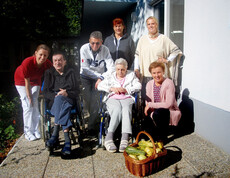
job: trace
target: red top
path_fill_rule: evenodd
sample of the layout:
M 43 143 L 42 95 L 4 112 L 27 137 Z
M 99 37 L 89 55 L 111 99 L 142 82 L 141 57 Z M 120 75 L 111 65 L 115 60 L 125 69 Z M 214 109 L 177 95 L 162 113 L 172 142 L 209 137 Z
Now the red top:
M 37 65 L 36 61 L 36 57 L 35 56 L 31 56 L 31 57 L 26 58 L 22 63 L 16 70 L 14 75 L 15 85 L 24 86 L 25 86 L 25 82 L 24 78 L 29 78 L 31 86 L 41 86 L 41 78 L 43 75 L 44 71 L 52 66 L 52 64 L 48 59 L 44 62 L 40 68 Z

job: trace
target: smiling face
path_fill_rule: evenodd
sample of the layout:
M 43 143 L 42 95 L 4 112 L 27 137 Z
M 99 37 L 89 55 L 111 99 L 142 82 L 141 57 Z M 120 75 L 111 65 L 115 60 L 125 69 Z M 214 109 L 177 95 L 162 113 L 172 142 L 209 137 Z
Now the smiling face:
M 150 19 L 147 20 L 147 26 L 149 33 L 150 34 L 155 35 L 158 31 L 158 25 L 155 19 L 150 18 Z
M 116 67 L 116 75 L 118 79 L 124 78 L 126 76 L 127 68 L 128 67 L 126 67 L 122 64 L 117 64 Z
M 151 74 L 154 80 L 156 85 L 158 86 L 161 85 L 164 80 L 164 72 L 162 68 L 160 67 L 155 67 L 157 68 L 152 68 L 151 70 Z
M 46 61 L 49 55 L 49 52 L 48 51 L 43 49 L 38 49 L 40 50 L 35 51 L 35 54 L 37 65 L 40 66 Z
M 120 23 L 121 24 L 117 24 L 113 26 L 113 28 L 115 35 L 122 36 L 123 36 L 123 32 L 125 27 Z
M 53 58 L 53 65 L 56 70 L 60 73 L 62 73 L 64 70 L 64 66 L 66 65 L 66 61 L 63 56 L 64 55 L 58 54 L 54 55 L 53 54 L 52 60 Z
M 95 38 L 91 37 L 89 40 L 89 41 L 91 48 L 94 52 L 98 50 L 102 44 L 102 40 L 100 39 Z

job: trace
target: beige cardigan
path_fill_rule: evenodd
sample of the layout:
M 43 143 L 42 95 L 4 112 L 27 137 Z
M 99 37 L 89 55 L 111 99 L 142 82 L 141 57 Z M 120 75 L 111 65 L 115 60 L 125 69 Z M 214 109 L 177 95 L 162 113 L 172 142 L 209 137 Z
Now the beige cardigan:
M 166 59 L 175 58 L 178 54 L 182 53 L 179 49 L 169 38 L 164 35 L 160 34 L 156 40 L 152 41 L 149 39 L 148 35 L 143 35 L 139 40 L 136 51 L 135 56 L 135 57 L 139 59 L 140 73 L 145 77 L 151 77 L 151 75 L 148 69 L 150 64 L 155 61 L 160 57 L 162 57 Z M 166 72 L 166 78 L 168 76 Z M 165 71 L 167 72 L 168 70 Z

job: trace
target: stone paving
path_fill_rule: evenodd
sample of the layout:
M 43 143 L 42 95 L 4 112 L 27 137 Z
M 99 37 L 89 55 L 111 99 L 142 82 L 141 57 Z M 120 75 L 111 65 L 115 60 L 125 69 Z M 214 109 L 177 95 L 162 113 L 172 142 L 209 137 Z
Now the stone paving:
M 73 153 L 71 158 L 67 159 L 61 159 L 60 150 L 55 151 L 55 156 L 51 157 L 45 147 L 44 141 L 40 140 L 29 142 L 22 136 L 21 136 L 14 148 L 2 164 L 0 168 L 0 177 L 87 177 L 91 178 L 116 177 L 135 177 L 130 173 L 126 167 L 124 157 L 122 153 L 110 153 L 102 148 L 95 149 L 95 145 L 97 144 L 97 139 L 84 139 L 84 146 L 81 150 L 78 144 L 72 146 Z M 194 133 L 173 140 L 164 146 L 168 151 L 163 168 L 159 171 L 147 177 L 219 177 L 223 178 L 230 177 L 230 155 L 229 155 L 218 148 L 198 135 Z M 64 145 L 62 141 L 60 145 Z

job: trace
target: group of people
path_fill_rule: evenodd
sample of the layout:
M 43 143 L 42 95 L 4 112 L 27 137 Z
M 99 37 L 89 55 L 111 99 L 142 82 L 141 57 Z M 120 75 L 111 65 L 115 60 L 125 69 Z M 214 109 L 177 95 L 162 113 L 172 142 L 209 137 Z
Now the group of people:
M 116 152 L 117 148 L 114 142 L 114 133 L 121 122 L 121 139 L 118 151 L 123 152 L 128 145 L 129 136 L 132 132 L 131 120 L 132 116 L 132 106 L 134 102 L 133 94 L 141 90 L 141 96 L 145 106 L 144 112 L 146 123 L 146 130 L 158 139 L 165 139 L 167 132 L 168 125 L 177 125 L 181 116 L 175 97 L 175 88 L 173 82 L 165 76 L 165 71 L 168 63 L 173 60 L 181 52 L 177 46 L 168 38 L 158 32 L 158 23 L 156 18 L 151 16 L 146 21 L 148 30 L 148 34 L 142 36 L 139 40 L 136 48 L 132 38 L 126 32 L 125 24 L 122 19 L 118 18 L 113 20 L 113 27 L 114 33 L 105 39 L 104 45 L 101 31 L 95 31 L 90 34 L 89 43 L 84 44 L 80 50 L 80 76 L 82 87 L 83 97 L 86 104 L 86 108 L 90 115 L 88 123 L 88 135 L 97 135 L 98 131 L 98 124 L 97 126 L 100 97 L 100 90 L 106 93 L 103 100 L 111 117 L 107 134 L 105 140 L 105 146 L 108 152 Z M 38 46 L 33 56 L 25 59 L 15 72 L 15 84 L 22 103 L 25 139 L 32 141 L 40 138 L 39 127 L 39 122 L 40 116 L 38 108 L 38 96 L 40 91 L 41 79 L 44 73 L 44 81 L 43 94 L 48 101 L 48 105 L 55 118 L 54 130 L 51 137 L 46 143 L 47 148 L 54 147 L 59 144 L 59 128 L 62 127 L 64 133 L 65 143 L 61 152 L 65 155 L 71 154 L 71 143 L 69 135 L 69 130 L 72 125 L 70 121 L 70 113 L 71 109 L 76 102 L 79 92 L 79 84 L 77 80 L 79 76 L 74 67 L 68 65 L 65 54 L 60 51 L 54 51 L 52 57 L 53 65 L 48 59 L 50 48 L 43 44 Z

